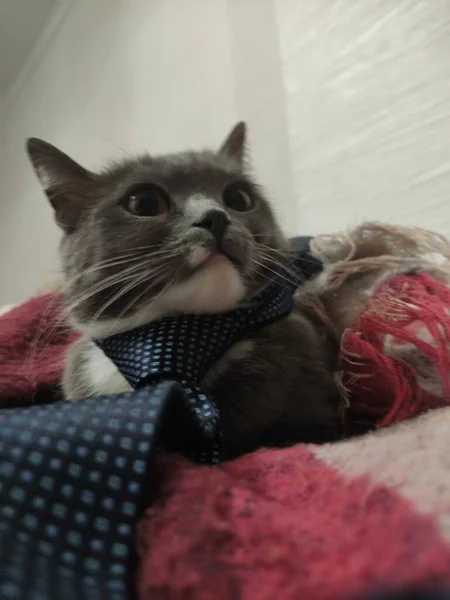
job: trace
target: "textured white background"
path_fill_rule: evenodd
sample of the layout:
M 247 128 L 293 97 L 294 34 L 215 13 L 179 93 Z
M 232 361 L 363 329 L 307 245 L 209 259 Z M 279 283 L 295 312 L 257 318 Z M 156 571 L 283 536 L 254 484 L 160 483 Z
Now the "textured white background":
M 57 267 L 56 250 L 59 234 L 23 151 L 25 137 L 38 136 L 51 141 L 89 167 L 145 148 L 154 152 L 216 144 L 237 118 L 248 120 L 256 170 L 272 196 L 285 228 L 291 233 L 333 231 L 368 218 L 421 225 L 450 234 L 450 206 L 446 196 L 450 181 L 450 0 L 156 0 L 65 0 L 65 10 L 57 11 L 4 102 L 1 118 L 0 161 L 0 304 L 22 300 L 35 291 Z
M 443 0 L 276 0 L 283 78 L 285 85 L 294 180 L 301 227 L 313 233 L 341 228 L 365 218 L 425 226 L 450 234 L 450 1 Z

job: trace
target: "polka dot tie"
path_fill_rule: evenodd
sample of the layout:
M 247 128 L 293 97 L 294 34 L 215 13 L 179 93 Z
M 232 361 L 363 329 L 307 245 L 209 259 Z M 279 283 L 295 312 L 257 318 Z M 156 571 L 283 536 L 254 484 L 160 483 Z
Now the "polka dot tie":
M 155 324 L 97 342 L 134 388 L 133 392 L 69 402 L 0 411 L 0 600 L 125 600 L 133 596 L 134 552 L 134 527 L 136 520 L 151 500 L 153 485 L 151 463 L 157 449 L 180 452 L 199 463 L 215 463 L 221 458 L 219 413 L 214 403 L 201 389 L 200 382 L 207 371 L 234 343 L 252 331 L 280 319 L 292 310 L 294 290 L 300 280 L 321 269 L 319 264 L 299 248 L 292 263 L 292 277 L 275 280 L 248 306 L 224 314 L 189 316 L 165 319 Z

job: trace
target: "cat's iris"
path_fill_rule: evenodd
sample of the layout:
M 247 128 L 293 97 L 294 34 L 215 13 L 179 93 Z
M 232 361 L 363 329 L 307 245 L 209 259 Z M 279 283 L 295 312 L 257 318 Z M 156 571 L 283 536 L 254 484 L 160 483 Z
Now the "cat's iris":
M 245 189 L 239 184 L 231 184 L 223 191 L 223 201 L 226 206 L 231 209 L 238 212 L 246 212 L 254 208 L 255 202 L 250 192 Z
M 155 217 L 163 215 L 168 212 L 170 205 L 169 199 L 166 193 L 161 189 L 155 186 L 154 186 L 136 191 L 128 196 L 124 204 L 125 208 L 132 214 L 143 217 Z

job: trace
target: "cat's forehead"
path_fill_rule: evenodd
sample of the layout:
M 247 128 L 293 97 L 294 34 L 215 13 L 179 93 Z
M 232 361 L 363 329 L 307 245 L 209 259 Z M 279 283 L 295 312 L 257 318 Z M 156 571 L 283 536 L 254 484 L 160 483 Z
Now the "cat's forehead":
M 153 157 L 149 155 L 145 155 L 116 166 L 106 174 L 108 179 L 123 188 L 148 183 L 153 183 L 162 185 L 175 193 L 181 193 L 196 190 L 220 190 L 231 181 L 244 177 L 237 164 L 218 154 L 206 152 L 187 152 Z

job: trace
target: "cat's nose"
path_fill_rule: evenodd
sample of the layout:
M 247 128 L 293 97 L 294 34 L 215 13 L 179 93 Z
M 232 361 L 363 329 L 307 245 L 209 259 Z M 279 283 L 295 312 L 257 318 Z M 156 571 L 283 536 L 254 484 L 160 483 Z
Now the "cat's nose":
M 212 234 L 218 245 L 220 243 L 230 222 L 228 215 L 223 210 L 217 209 L 210 209 L 201 218 L 201 219 L 194 224 L 194 226 L 206 229 Z

